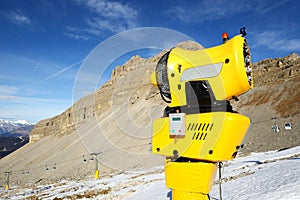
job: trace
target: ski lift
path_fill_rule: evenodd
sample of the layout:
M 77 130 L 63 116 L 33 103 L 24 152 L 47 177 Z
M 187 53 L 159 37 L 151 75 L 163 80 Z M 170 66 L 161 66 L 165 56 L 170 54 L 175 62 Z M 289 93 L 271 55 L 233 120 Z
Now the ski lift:
M 94 159 L 93 154 L 91 154 L 89 160 L 92 162 Z
M 280 132 L 279 126 L 275 124 L 275 125 L 272 126 L 272 131 L 277 133 Z
M 94 157 L 92 155 L 90 158 L 91 163 L 93 160 L 94 162 Z
M 284 126 L 285 130 L 291 130 L 292 128 L 292 127 L 291 123 L 288 122 L 284 124 L 286 125 Z

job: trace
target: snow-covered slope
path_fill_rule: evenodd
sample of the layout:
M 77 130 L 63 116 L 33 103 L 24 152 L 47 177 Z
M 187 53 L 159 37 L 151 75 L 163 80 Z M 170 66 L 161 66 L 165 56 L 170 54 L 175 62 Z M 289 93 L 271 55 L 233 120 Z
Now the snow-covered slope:
M 254 153 L 249 156 L 243 157 L 224 163 L 224 168 L 222 176 L 222 189 L 223 199 L 229 200 L 254 200 L 261 199 L 292 200 L 300 200 L 300 146 L 289 149 L 262 153 Z M 118 200 L 160 200 L 172 200 L 170 189 L 166 188 L 164 178 L 163 165 L 146 171 L 135 171 L 112 175 L 109 177 L 102 177 L 98 180 L 93 180 L 90 176 L 90 180 L 72 181 L 64 181 L 47 185 L 42 185 L 31 188 L 11 185 L 11 189 L 5 192 L 4 188 L 0 188 L 0 197 L 7 199 L 41 198 L 44 199 L 76 199 L 80 198 L 89 199 L 97 199 L 106 200 L 111 199 Z M 218 185 L 214 185 L 210 195 L 212 200 L 219 200 L 219 194 Z

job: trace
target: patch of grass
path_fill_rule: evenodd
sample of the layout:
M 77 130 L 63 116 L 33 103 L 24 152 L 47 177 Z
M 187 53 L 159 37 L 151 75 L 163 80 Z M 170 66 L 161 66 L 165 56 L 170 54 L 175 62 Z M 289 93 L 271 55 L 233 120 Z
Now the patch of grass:
M 27 197 L 26 196 L 25 200 L 39 200 L 39 198 L 35 195 Z
M 86 191 L 84 193 L 80 194 L 75 194 L 71 196 L 67 196 L 62 199 L 69 199 L 73 200 L 87 198 L 93 199 L 94 198 L 97 196 L 109 194 L 111 192 L 111 188 L 109 187 L 110 188 L 100 190 L 96 190 Z M 58 200 L 62 200 L 59 198 L 55 199 Z

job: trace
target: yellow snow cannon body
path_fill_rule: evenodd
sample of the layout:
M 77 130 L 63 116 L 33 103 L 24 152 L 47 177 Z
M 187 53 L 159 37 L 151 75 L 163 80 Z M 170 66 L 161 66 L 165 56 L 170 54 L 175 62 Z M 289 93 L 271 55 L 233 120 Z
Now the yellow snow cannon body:
M 150 76 L 150 81 L 154 86 L 159 88 L 161 96 L 168 105 L 165 109 L 163 117 L 154 120 L 152 130 L 152 153 L 155 154 L 166 156 L 165 165 L 166 183 L 168 187 L 172 189 L 173 199 L 206 199 L 211 188 L 216 173 L 217 163 L 235 158 L 245 136 L 250 125 L 250 119 L 240 114 L 233 110 L 229 100 L 233 99 L 253 88 L 253 81 L 252 66 L 249 47 L 244 35 L 246 34 L 241 34 L 227 40 L 221 45 L 205 49 L 197 50 L 185 50 L 177 47 L 172 49 L 162 56 L 157 65 L 155 72 Z

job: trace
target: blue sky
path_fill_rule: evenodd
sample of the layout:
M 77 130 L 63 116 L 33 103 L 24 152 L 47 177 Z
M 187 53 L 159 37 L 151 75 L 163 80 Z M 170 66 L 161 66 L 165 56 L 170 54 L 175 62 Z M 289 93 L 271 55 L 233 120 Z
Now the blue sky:
M 24 119 L 34 123 L 42 119 L 48 118 L 58 114 L 73 104 L 73 88 L 77 72 L 86 56 L 100 43 L 112 36 L 123 31 L 141 27 L 159 27 L 171 29 L 186 34 L 207 48 L 221 43 L 221 33 L 226 31 L 232 36 L 238 33 L 240 27 L 246 26 L 248 31 L 248 40 L 252 51 L 253 61 L 258 61 L 265 58 L 273 58 L 285 56 L 293 52 L 300 52 L 300 27 L 299 18 L 300 1 L 294 0 L 246 0 L 216 1 L 212 0 L 186 1 L 181 0 L 147 1 L 132 0 L 126 1 L 105 0 L 0 0 L 0 9 L 0 118 L 19 119 Z M 110 72 L 108 72 L 103 79 L 108 79 Z

